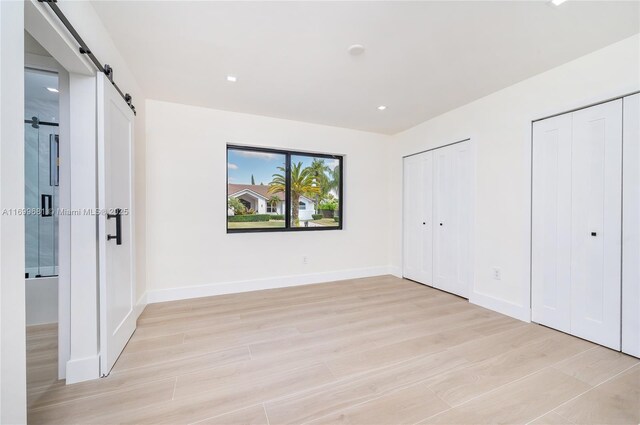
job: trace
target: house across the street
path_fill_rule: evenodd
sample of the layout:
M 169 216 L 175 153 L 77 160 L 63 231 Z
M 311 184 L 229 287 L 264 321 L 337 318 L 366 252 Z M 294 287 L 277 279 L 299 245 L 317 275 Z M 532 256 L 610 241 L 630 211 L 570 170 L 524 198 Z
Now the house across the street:
M 264 214 L 285 215 L 284 193 L 268 193 L 269 185 L 235 184 L 228 184 L 228 197 L 236 198 L 244 205 L 247 210 L 254 210 L 256 214 Z M 299 202 L 299 220 L 311 220 L 316 208 L 314 201 L 301 195 Z M 228 209 L 228 215 L 234 214 L 232 209 Z M 278 198 L 277 203 L 274 198 Z

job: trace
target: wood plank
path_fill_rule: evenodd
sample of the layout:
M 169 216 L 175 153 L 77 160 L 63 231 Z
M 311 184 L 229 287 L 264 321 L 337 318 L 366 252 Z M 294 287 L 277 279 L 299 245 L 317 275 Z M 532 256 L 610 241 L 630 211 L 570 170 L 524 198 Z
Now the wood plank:
M 589 389 L 589 385 L 555 370 L 547 368 L 530 376 L 503 386 L 445 412 L 424 420 L 421 424 L 509 424 L 526 423 L 533 420 L 563 403 Z
M 640 366 L 636 365 L 618 376 L 594 388 L 582 396 L 563 405 L 554 410 L 554 412 L 574 423 L 585 424 L 640 424 Z

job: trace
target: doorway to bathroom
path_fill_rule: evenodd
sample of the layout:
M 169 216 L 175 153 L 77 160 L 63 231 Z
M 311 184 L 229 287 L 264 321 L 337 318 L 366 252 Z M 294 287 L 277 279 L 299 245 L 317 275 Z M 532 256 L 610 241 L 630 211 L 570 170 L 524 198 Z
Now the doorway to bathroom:
M 25 176 L 24 193 L 25 245 L 25 295 L 27 363 L 27 387 L 30 398 L 35 394 L 56 383 L 61 376 L 60 348 L 66 351 L 59 343 L 61 275 L 66 273 L 60 267 L 68 256 L 64 251 L 65 244 L 60 245 L 61 227 L 61 190 L 68 190 L 68 185 L 61 175 L 61 127 L 65 128 L 66 115 L 61 107 L 61 97 L 66 91 L 67 81 L 64 71 L 42 46 L 25 31 L 24 106 L 24 172 Z
M 25 73 L 25 205 L 27 212 L 25 219 L 25 278 L 39 278 L 56 277 L 58 273 L 58 231 L 59 169 L 59 127 L 58 74 L 52 72 L 26 68 Z

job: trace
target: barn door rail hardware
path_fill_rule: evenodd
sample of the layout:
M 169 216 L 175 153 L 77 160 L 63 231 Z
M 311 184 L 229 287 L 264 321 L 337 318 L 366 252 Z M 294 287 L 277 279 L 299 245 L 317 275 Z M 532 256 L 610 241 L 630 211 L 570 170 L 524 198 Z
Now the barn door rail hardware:
M 135 106 L 133 105 L 131 95 L 127 93 L 123 93 L 114 80 L 113 73 L 114 75 L 113 68 L 107 64 L 102 65 L 102 64 L 97 58 L 57 5 L 57 0 L 37 0 L 41 3 L 47 4 L 62 23 L 73 37 L 79 45 L 79 52 L 82 54 L 87 56 L 98 70 L 104 73 L 111 82 L 120 95 L 131 109 L 135 116 L 136 112 Z

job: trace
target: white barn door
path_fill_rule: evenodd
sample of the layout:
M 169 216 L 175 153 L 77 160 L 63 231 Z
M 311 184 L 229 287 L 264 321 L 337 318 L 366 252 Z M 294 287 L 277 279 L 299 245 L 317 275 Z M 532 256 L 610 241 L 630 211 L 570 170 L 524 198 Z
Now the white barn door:
M 620 350 L 621 290 L 621 235 L 622 167 L 622 100 L 617 100 L 578 111 L 573 114 L 572 175 L 573 186 L 572 191 L 571 306 L 571 332 L 575 335 L 615 349 Z
M 571 292 L 571 166 L 572 118 L 570 113 L 533 123 L 533 156 L 532 217 L 532 321 L 566 332 L 570 332 Z
M 100 371 L 102 376 L 108 375 L 127 342 L 135 330 L 136 325 L 135 308 L 135 293 L 133 207 L 133 153 L 134 115 L 132 111 L 103 73 L 98 73 L 97 97 L 98 101 L 98 204 L 101 211 L 99 218 L 100 346 Z

